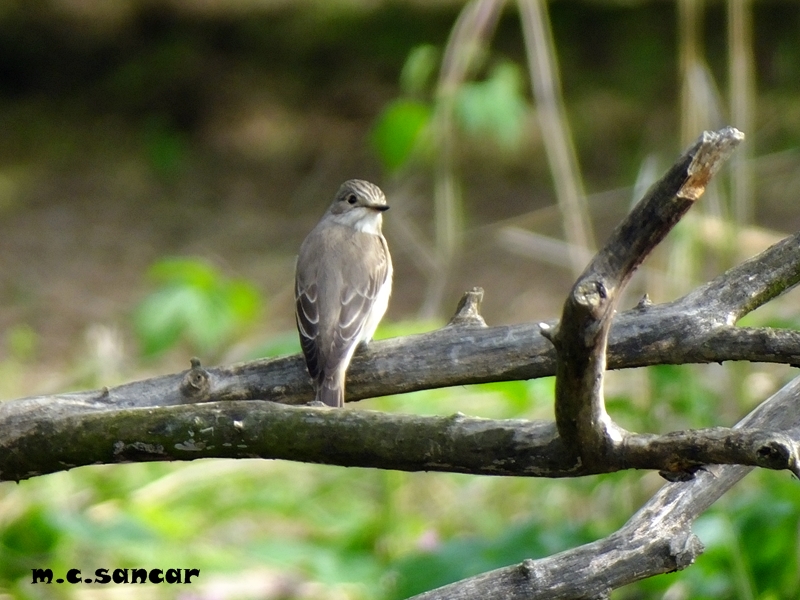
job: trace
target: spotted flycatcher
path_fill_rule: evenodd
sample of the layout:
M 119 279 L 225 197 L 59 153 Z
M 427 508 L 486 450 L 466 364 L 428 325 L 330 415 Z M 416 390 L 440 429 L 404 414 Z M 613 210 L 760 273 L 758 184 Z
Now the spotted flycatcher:
M 319 222 L 302 243 L 297 261 L 295 290 L 297 327 L 308 370 L 314 382 L 316 400 L 338 408 L 344 405 L 345 372 L 359 343 L 370 341 L 387 308 L 392 286 L 392 263 L 387 244 L 381 230 L 383 212 L 389 208 L 383 193 L 376 185 L 356 179 L 345 182 L 339 189 L 332 204 Z

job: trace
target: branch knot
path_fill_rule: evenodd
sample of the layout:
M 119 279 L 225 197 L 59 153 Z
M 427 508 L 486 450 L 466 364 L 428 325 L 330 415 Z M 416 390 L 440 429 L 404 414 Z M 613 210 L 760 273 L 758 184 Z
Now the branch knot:
M 579 282 L 573 289 L 572 296 L 575 304 L 589 311 L 593 316 L 598 317 L 601 315 L 610 296 L 610 291 L 606 284 L 600 279 L 590 279 Z
M 194 403 L 201 402 L 208 397 L 211 389 L 210 378 L 209 372 L 202 367 L 199 358 L 193 358 L 190 360 L 191 368 L 185 375 L 180 385 L 180 392 L 181 396 L 184 401 Z
M 466 327 L 487 327 L 484 319 L 480 314 L 480 306 L 483 300 L 484 290 L 480 287 L 473 287 L 472 289 L 464 293 L 457 306 L 456 312 L 447 325 L 449 327 L 453 326 Z

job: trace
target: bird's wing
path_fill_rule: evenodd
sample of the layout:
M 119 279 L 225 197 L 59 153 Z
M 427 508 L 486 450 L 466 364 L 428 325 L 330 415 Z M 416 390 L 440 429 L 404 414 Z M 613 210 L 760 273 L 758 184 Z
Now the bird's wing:
M 302 348 L 310 375 L 320 385 L 326 377 L 341 377 L 348 364 L 381 287 L 386 281 L 389 269 L 389 259 L 384 240 L 378 235 L 348 232 L 339 239 L 331 236 L 333 242 L 321 249 L 315 249 L 310 262 L 329 272 L 336 270 L 336 276 L 326 277 L 327 284 L 321 288 L 317 271 L 310 278 L 298 273 L 295 287 L 296 309 L 296 320 Z M 333 322 L 320 322 L 320 314 L 336 316 Z M 377 261 L 363 261 L 366 252 L 379 257 Z
M 322 373 L 322 363 L 317 340 L 319 333 L 319 308 L 317 303 L 318 297 L 318 289 L 316 282 L 306 285 L 297 277 L 295 287 L 296 309 L 296 321 L 302 349 L 310 376 L 316 381 L 320 380 Z
M 339 314 L 338 325 L 335 330 L 332 352 L 328 357 L 327 365 L 332 366 L 352 354 L 352 350 L 359 341 L 363 330 L 381 288 L 387 280 L 389 265 L 388 253 L 382 237 L 370 234 L 363 234 L 363 244 L 370 244 L 371 255 L 379 257 L 378 261 L 373 262 L 371 268 L 364 261 L 347 265 L 340 296 L 341 308 Z

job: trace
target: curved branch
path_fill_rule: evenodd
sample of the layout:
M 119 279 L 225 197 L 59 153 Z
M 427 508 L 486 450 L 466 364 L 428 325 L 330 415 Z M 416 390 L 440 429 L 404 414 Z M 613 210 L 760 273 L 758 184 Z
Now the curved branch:
M 555 345 L 557 356 L 556 396 L 555 410 L 558 429 L 568 447 L 575 448 L 575 464 L 584 464 L 588 461 L 606 463 L 628 434 L 610 419 L 605 407 L 603 387 L 608 337 L 616 307 L 624 287 L 635 270 L 677 223 L 702 194 L 709 180 L 744 137 L 738 130 L 729 127 L 718 132 L 706 132 L 647 193 L 615 230 L 576 282 L 565 302 L 561 321 L 555 329 L 543 328 L 542 332 Z
M 415 596 L 413 600 L 461 600 L 469 598 L 520 600 L 531 600 L 559 598 L 605 598 L 611 590 L 656 575 L 680 570 L 690 565 L 703 550 L 702 544 L 691 531 L 692 522 L 750 471 L 750 467 L 726 465 L 706 467 L 690 481 L 666 484 L 620 529 L 606 538 L 546 558 L 525 561 L 517 565 L 501 568 Z M 753 411 L 736 426 L 743 428 L 763 428 L 788 431 L 800 428 L 800 378 L 796 378 Z

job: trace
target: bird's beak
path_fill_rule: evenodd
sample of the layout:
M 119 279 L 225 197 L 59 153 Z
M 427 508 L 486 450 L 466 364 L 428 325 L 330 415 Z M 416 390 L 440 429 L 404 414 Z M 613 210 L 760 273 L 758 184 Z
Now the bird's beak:
M 390 206 L 385 204 L 373 204 L 369 205 L 369 208 L 382 212 L 387 210 L 391 207 Z

